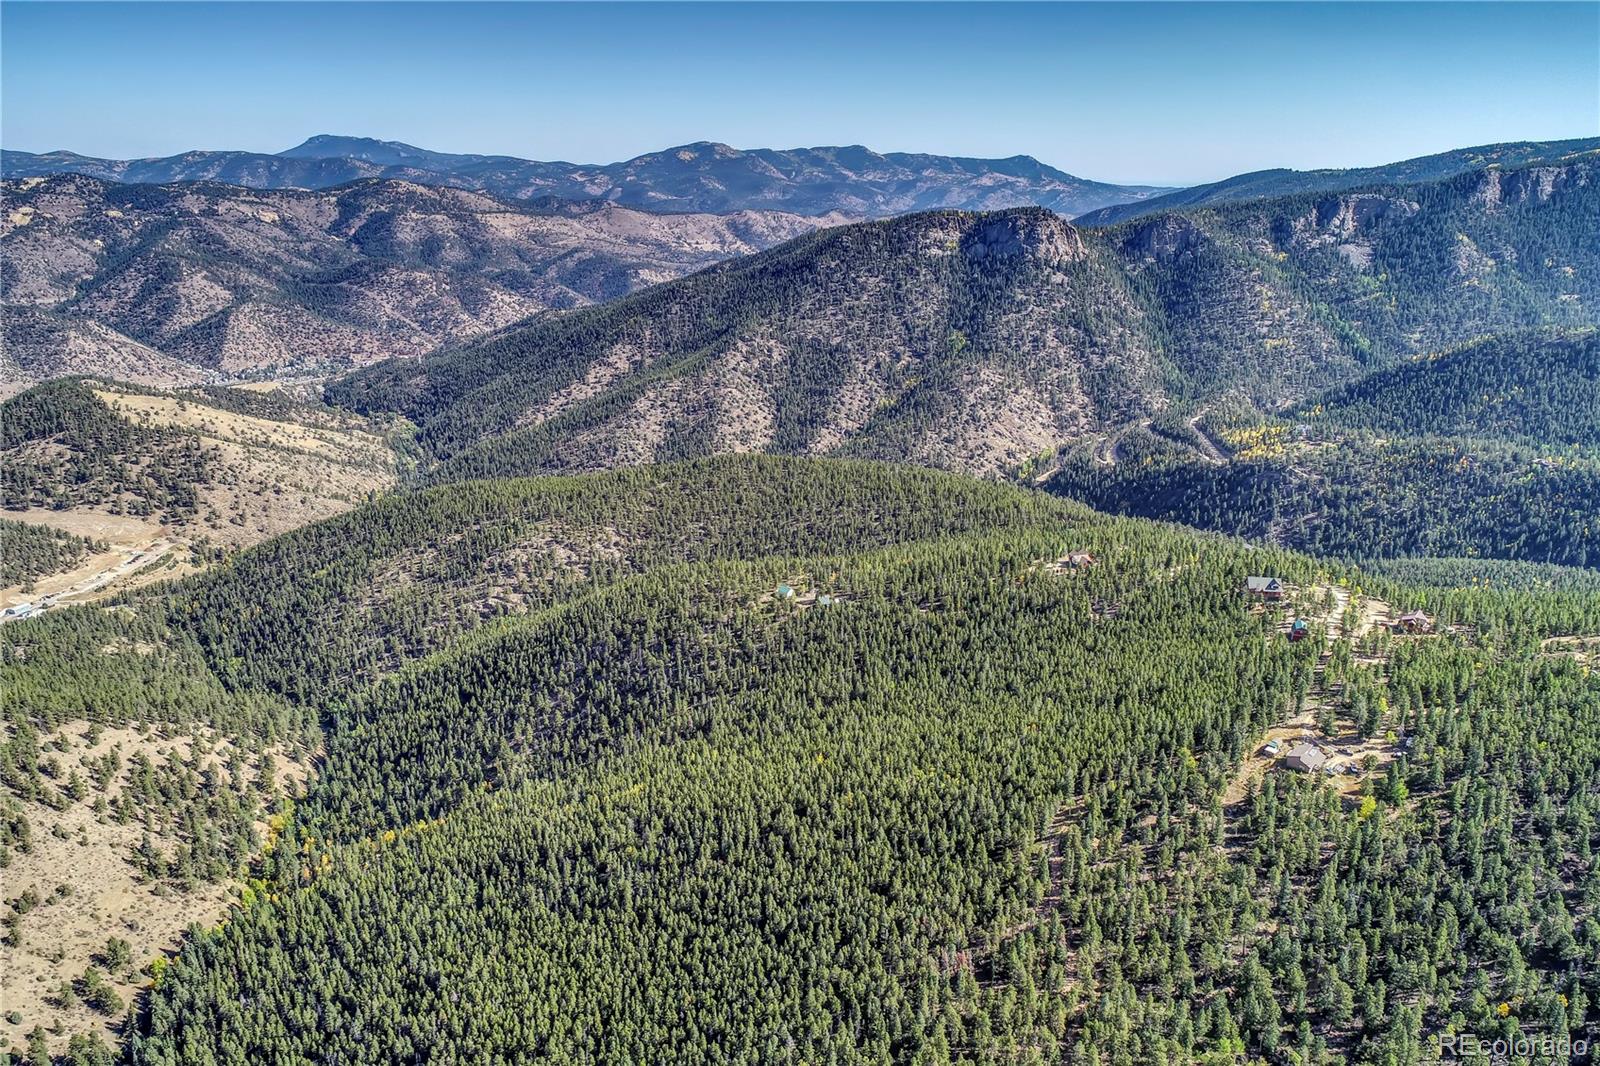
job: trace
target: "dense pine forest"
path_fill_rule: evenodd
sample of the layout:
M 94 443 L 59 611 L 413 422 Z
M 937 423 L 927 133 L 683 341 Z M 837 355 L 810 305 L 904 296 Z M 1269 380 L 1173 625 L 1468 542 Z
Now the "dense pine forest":
M 1313 403 L 1302 406 L 1296 414 L 1315 423 L 1390 436 L 1428 435 L 1492 439 L 1556 448 L 1600 445 L 1600 333 L 1589 329 L 1573 331 L 1514 332 L 1491 337 L 1368 375 L 1357 382 L 1322 395 Z
M 1444 1034 L 1578 1036 L 1600 1023 L 1595 849 L 1600 839 L 1600 687 L 1584 636 L 1600 633 L 1600 595 L 1582 586 L 1464 590 L 1335 568 L 1308 557 L 1095 512 L 1045 494 L 928 471 L 855 462 L 733 457 L 574 478 L 466 483 L 393 496 L 246 551 L 212 572 L 131 594 L 117 610 L 70 609 L 0 629 L 9 721 L 5 782 L 19 801 L 74 802 L 34 738 L 75 717 L 108 729 L 205 721 L 252 766 L 264 750 L 321 750 L 318 772 L 260 838 L 226 790 L 199 811 L 240 833 L 195 837 L 163 880 L 240 867 L 249 883 L 223 922 L 193 932 L 128 1009 L 123 1050 L 134 1063 L 645 1062 L 1425 1062 Z M 1335 779 L 1262 764 L 1261 739 L 1298 721 L 1358 768 Z M 185 795 L 180 762 L 129 795 L 127 818 L 154 817 L 136 796 Z M 1290 583 L 1290 602 L 1265 608 L 1242 594 L 1245 576 L 1264 571 Z M 1384 619 L 1420 607 L 1438 624 L 1424 636 L 1391 635 Z M 1312 620 L 1313 640 L 1285 639 L 1294 616 Z M 84 1034 L 79 1060 L 96 1063 L 104 1045 Z
M 1361 559 L 1475 557 L 1585 567 L 1600 564 L 1600 525 L 1595 522 L 1600 492 L 1600 344 L 1594 330 L 1515 332 L 1379 371 L 1270 417 L 1250 413 L 1205 419 L 1229 454 L 1222 463 L 1199 452 L 1193 430 L 1179 418 L 1165 418 L 1122 432 L 1116 440 L 1116 461 L 1107 465 L 1083 447 L 1069 451 L 1047 484 L 1051 490 L 1114 512 L 1173 520 L 1322 554 Z

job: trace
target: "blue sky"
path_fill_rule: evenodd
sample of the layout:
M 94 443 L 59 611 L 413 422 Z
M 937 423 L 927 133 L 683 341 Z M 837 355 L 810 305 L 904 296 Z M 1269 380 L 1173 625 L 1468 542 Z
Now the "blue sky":
M 64 4 L 9 1 L 0 6 L 0 139 L 6 147 L 38 151 L 60 148 L 113 157 L 164 155 L 195 147 L 279 151 L 319 131 L 374 136 L 439 149 L 602 163 L 697 139 L 764 148 L 859 143 L 878 149 L 984 156 L 1032 155 L 1070 172 L 1100 180 L 1190 183 L 1263 167 L 1365 165 L 1492 141 L 1600 134 L 1600 3 L 923 5 L 747 4 Z

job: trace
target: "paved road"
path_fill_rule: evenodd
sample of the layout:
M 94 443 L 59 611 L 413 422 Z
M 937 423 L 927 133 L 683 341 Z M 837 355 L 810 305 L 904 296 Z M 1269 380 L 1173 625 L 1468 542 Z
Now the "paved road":
M 1225 452 L 1214 437 L 1199 424 L 1207 412 L 1203 411 L 1189 420 L 1189 424 L 1194 431 L 1204 456 L 1210 462 L 1217 465 L 1225 465 L 1228 460 Z

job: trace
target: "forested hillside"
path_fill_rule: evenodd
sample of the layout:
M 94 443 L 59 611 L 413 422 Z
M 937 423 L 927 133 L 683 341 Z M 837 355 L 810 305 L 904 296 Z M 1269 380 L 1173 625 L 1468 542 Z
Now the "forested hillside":
M 104 507 L 175 521 L 195 515 L 199 492 L 210 483 L 209 457 L 198 437 L 175 427 L 144 425 L 119 417 L 95 391 L 95 383 L 86 379 L 64 379 L 38 387 L 0 404 L 0 489 L 6 509 Z
M 1596 1023 L 1595 797 L 1600 794 L 1600 684 L 1572 637 L 1600 633 L 1600 600 L 1592 593 L 1447 592 L 1329 572 L 1315 560 L 1090 512 L 1039 493 L 903 467 L 744 457 L 570 479 L 457 485 L 385 500 L 243 553 L 221 570 L 134 596 L 124 612 L 66 612 L 0 629 L 12 730 L 50 729 L 79 714 L 108 726 L 209 717 L 247 748 L 323 733 L 326 755 L 308 790 L 256 852 L 251 885 L 223 923 L 191 935 L 136 1008 L 126 1047 L 136 1063 L 482 1061 L 833 1062 L 1278 1061 L 1425 1062 L 1442 1032 L 1554 1034 Z M 1297 777 L 1256 758 L 1261 736 L 1300 721 L 1357 766 L 1350 778 Z M 444 628 L 408 628 L 403 610 L 338 611 L 354 589 L 409 590 L 415 604 L 458 605 L 484 595 L 486 579 L 505 604 Z M 1245 575 L 1265 571 L 1291 582 L 1292 606 L 1264 612 L 1241 593 Z M 1437 636 L 1395 637 L 1375 621 L 1421 605 L 1441 624 Z M 1312 642 L 1283 638 L 1293 612 L 1316 622 Z M 126 641 L 161 654 L 100 654 Z
M 1228 453 L 1221 461 L 1203 452 L 1189 427 L 1170 419 L 1121 431 L 1109 453 L 1076 448 L 1062 455 L 1046 481 L 1050 490 L 1110 511 L 1173 520 L 1323 554 L 1368 560 L 1400 556 L 1473 556 L 1590 567 L 1600 564 L 1600 439 L 1600 369 L 1593 330 L 1510 333 L 1381 370 L 1302 404 L 1276 419 L 1220 419 L 1216 435 Z
M 583 479 L 475 482 L 395 497 L 270 542 L 172 594 L 192 631 L 230 682 L 312 699 L 334 686 L 371 679 L 496 619 L 545 608 L 669 563 L 852 551 L 954 534 L 1050 524 L 1070 514 L 1089 521 L 1088 512 L 981 482 L 863 464 L 816 467 L 771 461 L 713 460 L 676 467 L 629 469 Z
M 50 381 L 0 403 L 0 514 L 24 527 L 0 541 L 7 555 L 0 569 L 0 605 L 23 613 L 106 598 L 133 585 L 205 567 L 232 550 L 349 509 L 397 483 L 414 450 L 406 426 L 386 420 L 370 420 L 292 395 L 293 389 L 200 388 L 163 391 L 86 377 Z
M 1217 399 L 1273 410 L 1397 361 L 1503 331 L 1537 326 L 1593 324 L 1599 274 L 1600 207 L 1592 162 L 1508 171 L 1483 170 L 1434 183 L 1295 197 L 1153 217 L 1106 230 L 1081 231 L 1044 212 L 934 213 L 827 231 L 600 308 L 563 315 L 414 363 L 390 361 L 331 387 L 333 400 L 360 410 L 401 410 L 421 424 L 421 438 L 450 477 L 601 467 L 729 451 L 860 455 L 997 475 L 1061 446 L 1182 405 Z
M 404 442 L 392 427 L 275 393 L 219 388 L 160 391 L 86 377 L 47 382 L 0 404 L 0 482 L 6 509 L 15 512 L 105 513 L 156 522 L 171 530 L 224 543 L 249 543 L 354 505 L 371 491 L 394 484 Z
M 1544 446 L 1600 445 L 1600 334 L 1591 329 L 1566 333 L 1531 334 L 1507 333 L 1377 372 L 1322 396 L 1296 414 L 1317 424 L 1391 435 L 1432 435 L 1511 440 Z
M 70 568 L 82 559 L 95 544 L 89 539 L 46 527 L 34 526 L 7 519 L 0 519 L 0 587 L 29 584 L 39 576 Z

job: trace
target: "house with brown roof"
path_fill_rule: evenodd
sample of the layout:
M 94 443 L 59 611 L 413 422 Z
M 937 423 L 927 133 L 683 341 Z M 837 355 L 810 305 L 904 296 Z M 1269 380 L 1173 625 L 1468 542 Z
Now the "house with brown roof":
M 1315 772 L 1323 768 L 1327 761 L 1327 755 L 1316 745 L 1305 740 L 1293 746 L 1285 757 L 1284 763 L 1290 769 L 1302 772 Z
M 1410 634 L 1425 633 L 1431 632 L 1433 628 L 1433 621 L 1421 611 L 1414 610 L 1401 615 L 1395 622 L 1393 627 L 1396 631 Z

